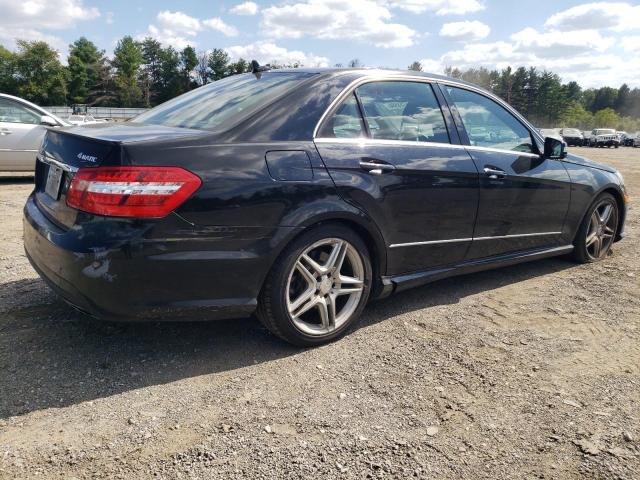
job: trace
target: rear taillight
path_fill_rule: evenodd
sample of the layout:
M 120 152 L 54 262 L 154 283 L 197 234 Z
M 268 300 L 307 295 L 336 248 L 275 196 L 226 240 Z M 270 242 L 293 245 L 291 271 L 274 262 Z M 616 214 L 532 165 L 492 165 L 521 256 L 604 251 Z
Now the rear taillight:
M 179 206 L 200 187 L 201 181 L 199 177 L 179 167 L 167 167 L 146 166 L 142 167 L 104 167 L 80 168 L 75 175 L 67 192 L 67 205 L 73 208 L 98 215 L 126 217 L 164 217 Z

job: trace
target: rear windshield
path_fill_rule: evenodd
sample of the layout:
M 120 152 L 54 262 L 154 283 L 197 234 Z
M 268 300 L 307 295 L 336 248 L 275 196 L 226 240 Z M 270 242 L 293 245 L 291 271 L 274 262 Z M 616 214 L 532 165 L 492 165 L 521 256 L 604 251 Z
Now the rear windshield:
M 130 121 L 137 123 L 153 124 L 176 127 L 210 130 L 222 130 L 231 126 L 241 119 L 264 106 L 282 94 L 298 85 L 313 74 L 300 72 L 264 72 L 258 77 L 253 74 L 236 75 L 211 83 L 168 101 L 138 116 Z

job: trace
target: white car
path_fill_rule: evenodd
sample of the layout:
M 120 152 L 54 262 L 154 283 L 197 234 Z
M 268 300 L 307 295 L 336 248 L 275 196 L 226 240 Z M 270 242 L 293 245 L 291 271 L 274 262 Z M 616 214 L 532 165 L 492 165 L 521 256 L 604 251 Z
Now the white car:
M 72 115 L 67 118 L 67 122 L 73 125 L 85 125 L 90 124 L 99 123 L 93 116 L 89 115 Z
M 59 127 L 68 125 L 64 120 L 60 119 L 37 105 L 20 98 L 0 93 L 0 171 L 34 171 L 37 151 L 40 147 L 47 127 Z

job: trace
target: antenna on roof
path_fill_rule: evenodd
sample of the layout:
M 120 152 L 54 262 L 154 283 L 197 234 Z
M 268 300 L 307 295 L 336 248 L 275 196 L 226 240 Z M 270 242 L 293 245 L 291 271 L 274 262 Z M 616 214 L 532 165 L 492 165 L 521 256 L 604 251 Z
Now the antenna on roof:
M 264 72 L 271 70 L 271 68 L 269 64 L 262 66 L 255 60 L 251 60 L 251 73 L 255 74 L 256 78 L 260 79 L 261 77 L 261 73 Z

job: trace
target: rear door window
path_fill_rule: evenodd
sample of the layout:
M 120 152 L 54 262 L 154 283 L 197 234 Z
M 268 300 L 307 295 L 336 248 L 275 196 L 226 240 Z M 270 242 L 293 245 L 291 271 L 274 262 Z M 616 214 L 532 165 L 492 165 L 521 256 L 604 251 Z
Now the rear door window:
M 358 138 L 366 136 L 363 123 L 358 104 L 355 95 L 352 93 L 338 108 L 324 125 L 319 136 L 323 138 Z
M 394 81 L 382 81 L 364 84 L 357 89 L 357 94 L 363 106 L 365 118 L 371 137 L 375 139 L 445 143 L 451 143 L 443 115 L 436 97 L 430 84 L 418 82 Z

